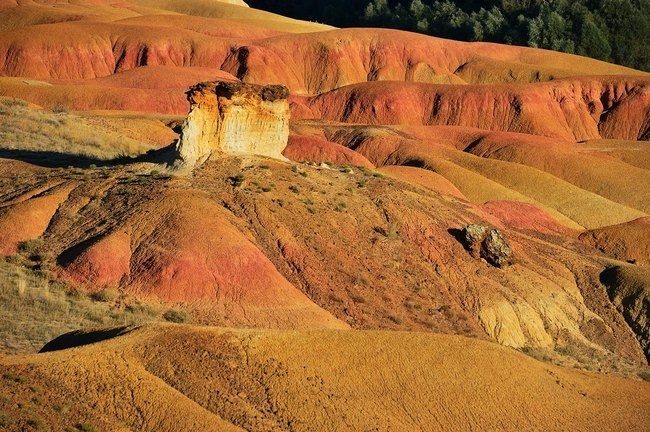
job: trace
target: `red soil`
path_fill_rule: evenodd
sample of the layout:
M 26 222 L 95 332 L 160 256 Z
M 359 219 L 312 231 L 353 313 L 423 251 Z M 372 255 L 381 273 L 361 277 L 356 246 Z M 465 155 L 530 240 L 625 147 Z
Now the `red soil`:
M 293 161 L 312 161 L 320 163 L 327 162 L 338 164 L 360 166 L 372 169 L 375 166 L 360 154 L 336 143 L 315 137 L 302 136 L 291 134 L 286 148 L 282 154 Z

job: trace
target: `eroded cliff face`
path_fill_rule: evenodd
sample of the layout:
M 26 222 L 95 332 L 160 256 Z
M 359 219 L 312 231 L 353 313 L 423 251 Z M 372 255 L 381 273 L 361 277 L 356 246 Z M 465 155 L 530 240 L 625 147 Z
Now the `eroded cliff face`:
M 190 104 L 190 112 L 182 127 L 181 136 L 176 147 L 180 161 L 179 167 L 190 168 L 203 163 L 213 154 L 246 154 L 259 155 L 284 160 L 282 153 L 287 144 L 289 133 L 289 119 L 290 115 L 287 88 L 281 85 L 262 86 L 239 83 L 215 82 L 204 82 L 192 87 L 187 93 Z

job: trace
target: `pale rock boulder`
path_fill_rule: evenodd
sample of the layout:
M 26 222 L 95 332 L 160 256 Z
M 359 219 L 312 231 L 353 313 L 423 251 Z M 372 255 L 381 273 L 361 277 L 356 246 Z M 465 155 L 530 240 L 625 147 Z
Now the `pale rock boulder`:
M 192 87 L 187 93 L 190 104 L 190 112 L 183 125 L 180 138 L 176 146 L 179 168 L 192 168 L 203 163 L 212 155 L 260 155 L 282 160 L 287 160 L 281 155 L 288 142 L 290 113 L 287 88 L 281 85 L 270 85 L 264 86 L 232 82 L 204 82 Z

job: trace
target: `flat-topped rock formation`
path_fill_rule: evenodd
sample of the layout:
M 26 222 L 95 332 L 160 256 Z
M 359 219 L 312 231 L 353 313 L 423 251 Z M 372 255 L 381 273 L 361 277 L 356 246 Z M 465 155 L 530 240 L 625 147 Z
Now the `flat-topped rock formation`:
M 181 162 L 180 167 L 190 168 L 207 160 L 213 153 L 241 155 L 246 154 L 260 155 L 283 160 L 282 152 L 287 144 L 289 133 L 289 104 L 287 98 L 289 93 L 286 87 L 279 85 L 270 85 L 264 86 L 223 81 L 200 83 L 192 87 L 187 93 L 190 104 L 190 112 L 183 125 L 181 135 L 176 147 Z

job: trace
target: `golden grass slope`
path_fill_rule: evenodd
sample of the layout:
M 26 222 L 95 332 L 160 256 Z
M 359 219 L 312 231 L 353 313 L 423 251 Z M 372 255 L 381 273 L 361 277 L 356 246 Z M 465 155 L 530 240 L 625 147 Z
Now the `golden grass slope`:
M 175 431 L 180 430 L 331 431 L 356 430 L 426 431 L 449 430 L 614 430 L 643 431 L 650 420 L 647 406 L 650 401 L 649 384 L 551 366 L 496 344 L 462 337 L 413 332 L 240 330 L 179 326 L 145 326 L 96 344 L 35 355 L 0 359 L 4 391 L 28 398 L 30 392 L 21 388 L 33 386 L 39 389 L 40 406 L 32 412 L 45 424 L 68 426 L 79 422 L 101 424 L 103 430 Z M 9 430 L 16 430 L 27 415 L 0 401 Z M 72 415 L 61 416 L 49 408 L 54 400 L 67 402 Z M 108 331 L 95 335 L 100 338 L 121 333 Z

